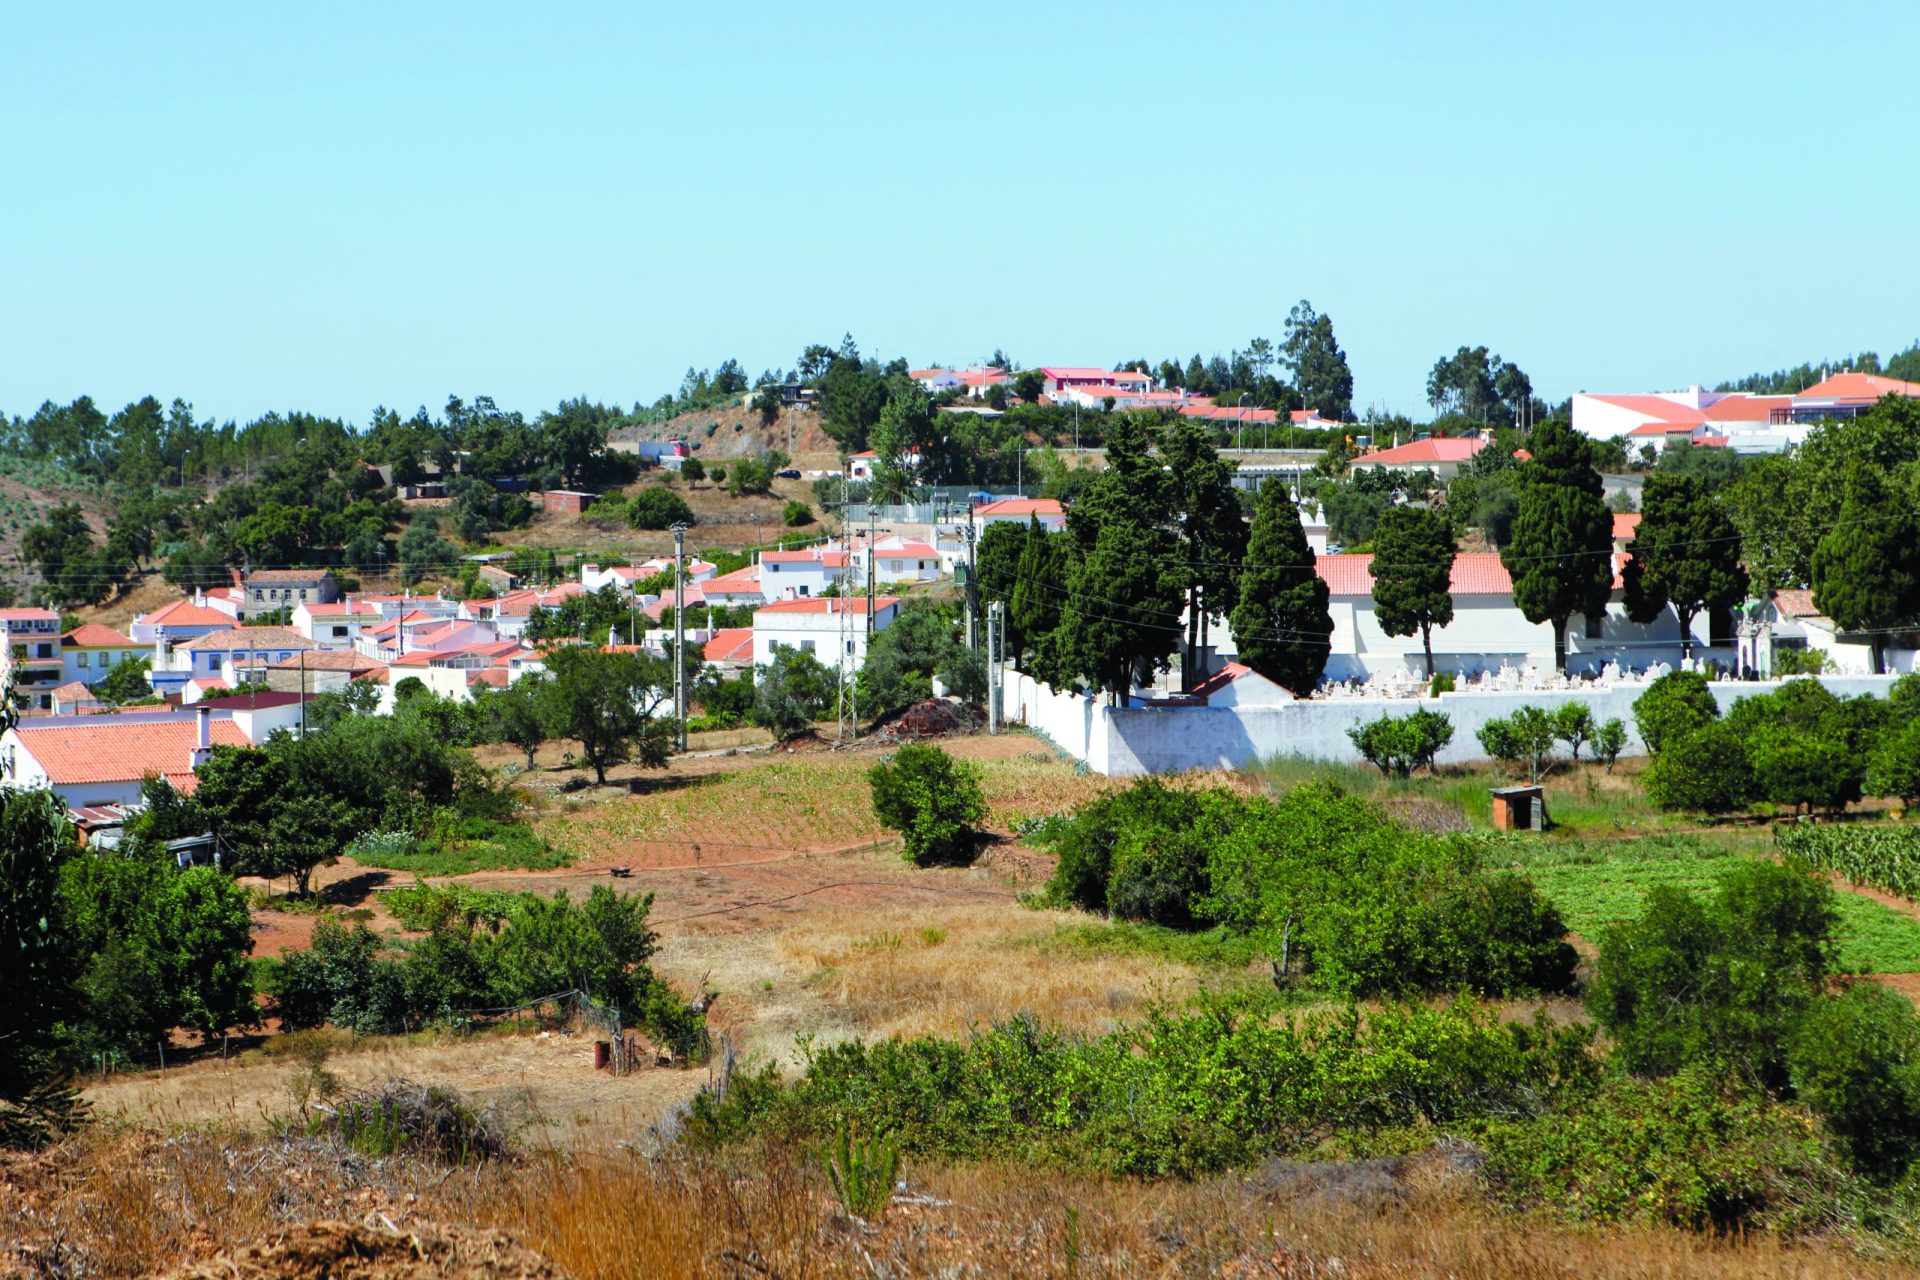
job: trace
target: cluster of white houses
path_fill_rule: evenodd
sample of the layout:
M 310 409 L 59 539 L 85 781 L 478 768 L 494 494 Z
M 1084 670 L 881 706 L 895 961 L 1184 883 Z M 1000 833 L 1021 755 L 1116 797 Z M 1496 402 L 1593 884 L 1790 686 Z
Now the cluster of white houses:
M 1600 439 L 1625 438 L 1631 449 L 1649 448 L 1656 453 L 1674 444 L 1725 448 L 1744 453 L 1776 453 L 1803 441 L 1813 426 L 1823 420 L 1855 416 L 1889 394 L 1920 399 L 1920 384 L 1866 373 L 1848 371 L 1831 375 L 1793 394 L 1762 394 L 1707 391 L 1696 385 L 1683 391 L 1645 394 L 1577 394 L 1572 399 L 1573 426 L 1584 434 Z

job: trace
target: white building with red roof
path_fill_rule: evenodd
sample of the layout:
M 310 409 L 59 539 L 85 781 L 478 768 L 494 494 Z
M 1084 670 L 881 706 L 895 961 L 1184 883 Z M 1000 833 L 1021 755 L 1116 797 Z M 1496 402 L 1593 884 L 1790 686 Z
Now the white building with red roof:
M 1059 399 L 1074 388 L 1091 387 L 1111 387 L 1133 392 L 1151 390 L 1152 379 L 1147 373 L 1131 370 L 1108 370 L 1096 367 L 1047 366 L 1039 370 L 1043 378 L 1043 394 Z
M 711 634 L 702 647 L 703 660 L 707 666 L 726 673 L 732 673 L 750 669 L 753 663 L 753 647 L 754 631 L 752 627 L 719 629 Z
M 210 709 L 204 713 L 115 716 L 111 715 L 65 716 L 23 724 L 0 737 L 0 774 L 8 785 L 24 789 L 44 788 L 53 791 L 70 810 L 91 805 L 138 805 L 145 777 L 162 776 L 180 790 L 191 791 L 195 771 L 215 746 L 246 747 L 253 744 L 232 716 L 221 717 Z
M 0 608 L 0 676 L 12 682 L 16 704 L 25 710 L 50 710 L 53 689 L 65 682 L 60 631 L 61 615 L 47 609 L 26 607 Z
M 857 670 L 863 664 L 868 644 L 868 599 L 863 593 L 848 598 L 828 597 L 800 598 L 776 601 L 756 610 L 753 617 L 753 662 L 756 667 L 770 664 L 779 648 L 794 648 L 809 653 L 832 670 Z M 873 601 L 872 628 L 875 634 L 886 629 L 898 616 L 900 599 L 881 595 Z
M 79 682 L 90 686 L 105 678 L 118 664 L 149 656 L 149 648 L 111 627 L 98 623 L 85 623 L 61 636 L 62 682 Z
M 164 632 L 164 637 L 173 641 L 185 640 L 232 627 L 237 619 L 237 606 L 232 612 L 212 607 L 203 592 L 190 599 L 182 598 L 149 613 L 136 616 L 128 628 L 129 637 L 144 647 L 152 645 Z
M 767 599 L 762 587 L 760 565 L 752 564 L 742 568 L 707 579 L 700 584 L 704 602 L 717 606 L 758 605 Z
M 1443 484 L 1455 478 L 1463 467 L 1490 442 L 1483 437 L 1430 437 L 1366 453 L 1352 460 L 1348 468 L 1354 472 L 1381 470 L 1406 475 L 1427 471 Z
M 322 649 L 353 650 L 363 628 L 376 625 L 384 619 L 381 611 L 373 604 L 351 599 L 325 603 L 310 602 L 297 605 L 291 612 L 291 626 Z
M 1848 371 L 1834 374 L 1792 395 L 1767 395 L 1739 392 L 1712 392 L 1695 385 L 1679 392 L 1644 394 L 1576 394 L 1572 399 L 1574 429 L 1598 439 L 1627 437 L 1631 452 L 1650 445 L 1656 452 L 1674 443 L 1721 444 L 1744 453 L 1777 452 L 1801 442 L 1816 423 L 1830 418 L 1855 416 L 1888 395 L 1920 399 L 1920 384 L 1878 375 Z
M 992 524 L 1002 522 L 1013 522 L 1024 525 L 1030 520 L 1036 520 L 1042 528 L 1050 532 L 1065 528 L 1065 510 L 1060 500 L 1048 498 L 1020 498 L 1000 499 L 976 506 L 971 510 L 977 536 Z
M 821 544 L 790 551 L 772 551 L 760 553 L 757 560 L 763 596 L 770 600 L 817 597 L 829 587 L 846 583 L 849 569 L 849 553 L 843 548 L 830 544 Z
M 940 552 L 929 543 L 896 535 L 890 535 L 875 541 L 870 551 L 863 538 L 855 542 L 851 551 L 856 579 L 864 576 L 871 560 L 875 582 L 883 584 L 930 582 L 939 579 L 942 569 Z

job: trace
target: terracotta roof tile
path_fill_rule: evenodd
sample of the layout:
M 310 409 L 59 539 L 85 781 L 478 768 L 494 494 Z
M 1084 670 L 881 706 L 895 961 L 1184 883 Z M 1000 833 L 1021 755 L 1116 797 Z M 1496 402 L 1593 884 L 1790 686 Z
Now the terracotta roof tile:
M 151 774 L 173 775 L 186 772 L 197 740 L 198 726 L 193 718 L 154 722 L 130 722 L 19 728 L 17 732 L 22 748 L 38 762 L 56 786 L 137 780 Z M 232 720 L 214 720 L 209 727 L 210 741 L 217 746 L 247 747 L 252 745 Z
M 111 627 L 102 624 L 88 622 L 65 634 L 62 638 L 63 644 L 75 647 L 119 647 L 123 648 L 142 647 L 129 637 Z

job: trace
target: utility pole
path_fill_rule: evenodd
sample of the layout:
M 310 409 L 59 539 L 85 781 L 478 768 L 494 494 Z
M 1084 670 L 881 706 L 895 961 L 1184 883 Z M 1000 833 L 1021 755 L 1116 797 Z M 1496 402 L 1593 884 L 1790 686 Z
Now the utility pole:
M 976 649 L 975 621 L 978 607 L 977 580 L 977 567 L 975 551 L 976 527 L 973 502 L 969 500 L 965 533 L 968 549 L 965 606 L 965 642 L 970 652 Z
M 1005 621 L 1003 601 L 992 601 L 989 606 L 987 617 L 987 664 L 986 671 L 989 687 L 987 693 L 988 731 L 990 735 L 997 735 L 1001 730 L 1001 655 L 1004 647 Z
M 673 654 L 677 729 L 677 749 L 683 753 L 687 750 L 686 666 L 684 659 L 684 536 L 689 526 L 683 522 L 677 522 L 670 527 L 675 539 L 675 579 L 674 624 L 675 638 Z
M 842 743 L 857 740 L 857 691 L 851 661 L 854 638 L 851 623 L 851 584 L 850 567 L 841 578 L 838 671 L 838 701 L 839 739 Z M 849 463 L 843 463 L 843 497 L 840 510 L 843 553 L 850 557 L 850 544 L 847 494 Z M 828 609 L 833 609 L 834 596 L 828 596 Z
M 869 534 L 867 550 L 867 579 L 866 594 L 867 604 L 866 633 L 870 645 L 874 629 L 875 575 L 875 561 L 874 546 L 877 539 L 877 511 L 870 494 L 868 506 L 869 516 Z

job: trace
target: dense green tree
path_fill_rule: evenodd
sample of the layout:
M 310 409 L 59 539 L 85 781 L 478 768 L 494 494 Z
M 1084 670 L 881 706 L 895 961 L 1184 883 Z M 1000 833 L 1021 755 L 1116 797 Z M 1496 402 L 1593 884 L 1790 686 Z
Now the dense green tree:
M 1632 705 L 1635 725 L 1650 754 L 1656 755 L 1697 728 L 1718 719 L 1720 711 L 1703 673 L 1674 670 L 1654 680 Z
M 594 772 L 597 783 L 605 785 L 607 768 L 633 759 L 650 768 L 665 768 L 672 748 L 668 722 L 655 715 L 673 696 L 673 667 L 670 661 L 631 651 L 608 651 L 591 645 L 559 646 L 546 659 L 552 680 L 549 695 L 554 733 L 578 741 L 581 758 Z
M 1175 536 L 1164 523 L 1170 504 L 1169 478 L 1149 452 L 1145 430 L 1128 415 L 1118 415 L 1108 429 L 1107 464 L 1068 513 L 1068 530 L 1078 551 L 1069 568 L 1057 649 L 1062 667 L 1125 706 L 1136 681 L 1152 671 L 1164 669 L 1179 633 L 1178 614 L 1184 581 Z
M 871 490 L 875 503 L 897 503 L 906 501 L 915 482 L 916 468 L 909 460 L 928 451 L 933 437 L 931 412 L 927 395 L 919 384 L 903 378 L 890 388 L 888 399 L 870 433 L 867 444 L 876 454 Z
M 1574 615 L 1598 616 L 1604 612 L 1613 586 L 1611 515 L 1605 507 L 1601 477 L 1592 467 L 1587 441 L 1558 418 L 1540 424 L 1528 444 L 1533 457 L 1521 467 L 1522 481 L 1511 540 L 1501 550 L 1502 561 L 1512 578 L 1515 604 L 1530 623 L 1548 622 L 1553 626 L 1556 670 L 1565 671 L 1568 625 Z
M 1333 624 L 1328 608 L 1329 588 L 1318 575 L 1297 507 L 1283 485 L 1271 483 L 1262 486 L 1256 499 L 1238 602 L 1229 619 L 1241 662 L 1299 696 L 1308 696 L 1319 683 L 1330 653 Z
M 1679 623 L 1683 656 L 1691 658 L 1693 645 L 1692 622 L 1699 612 L 1730 609 L 1746 597 L 1747 575 L 1740 562 L 1740 543 L 1736 529 L 1711 488 L 1699 478 L 1657 472 L 1647 478 L 1642 495 L 1642 519 L 1628 549 L 1632 556 L 1623 570 L 1628 616 L 1642 624 L 1653 622 L 1670 607 Z
M 973 859 L 976 826 L 986 815 L 977 763 L 957 761 L 935 745 L 907 744 L 868 771 L 874 812 L 882 824 L 902 834 L 904 858 L 918 866 L 963 864 Z
M 1280 350 L 1280 358 L 1289 371 L 1303 408 L 1317 410 L 1322 416 L 1339 422 L 1352 419 L 1353 378 L 1346 356 L 1336 342 L 1330 316 L 1316 313 L 1310 303 L 1303 299 L 1290 312 Z
M 50 790 L 0 790 L 0 987 L 9 994 L 0 1003 L 0 1146 L 41 1145 L 79 1121 L 83 1114 L 76 1097 L 62 1084 L 59 1029 L 75 1014 L 78 1002 L 71 980 L 83 960 L 59 917 L 59 888 L 63 868 L 76 855 L 70 829 Z
M 1017 655 L 1031 655 L 1030 665 L 1023 668 L 1039 679 L 1052 683 L 1057 679 L 1059 643 L 1056 634 L 1061 623 L 1072 553 L 1069 534 L 1048 531 L 1031 517 L 1022 535 L 1017 581 L 1004 613 L 1008 628 L 1008 652 Z M 1019 528 L 1009 522 L 1000 527 Z
M 1408 636 L 1418 633 L 1422 638 L 1426 674 L 1430 679 L 1434 673 L 1431 629 L 1449 625 L 1454 615 L 1450 579 L 1456 549 L 1450 522 L 1437 511 L 1410 506 L 1397 506 L 1384 513 L 1374 536 L 1372 570 L 1376 618 L 1387 635 Z
M 92 687 L 93 694 L 104 702 L 115 705 L 145 700 L 155 696 L 148 675 L 151 663 L 149 658 L 124 660 L 114 665 L 107 675 Z
M 397 545 L 397 556 L 403 584 L 412 585 L 427 577 L 452 573 L 457 563 L 459 550 L 440 536 L 432 522 L 417 520 L 408 526 Z
M 628 503 L 628 521 L 633 528 L 645 530 L 665 530 L 677 523 L 693 524 L 694 514 L 684 498 L 663 485 L 650 485 L 636 492 Z
M 88 604 L 105 598 L 124 577 L 127 562 L 116 559 L 112 548 L 95 546 L 90 528 L 76 503 L 65 503 L 52 508 L 44 522 L 27 527 L 21 541 L 21 556 L 39 572 L 51 603 L 57 606 Z
M 1735 811 L 1750 805 L 1760 791 L 1746 739 L 1733 727 L 1722 721 L 1711 721 L 1667 742 L 1641 775 L 1646 796 L 1657 807 L 1666 811 L 1689 810 L 1712 814 Z
M 535 768 L 535 751 L 552 736 L 554 718 L 551 678 L 535 672 L 510 682 L 506 688 L 485 694 L 479 704 L 479 712 L 490 740 L 512 744 L 524 752 L 526 770 Z
M 1025 544 L 1024 529 L 1013 521 L 996 521 L 986 525 L 978 534 L 973 550 L 973 571 L 979 604 L 983 607 L 997 600 L 1010 608 L 1020 580 L 1020 564 Z
M 1816 1000 L 1795 1021 L 1787 1039 L 1788 1070 L 1796 1098 L 1821 1116 L 1856 1168 L 1879 1180 L 1890 1181 L 1904 1173 L 1920 1150 L 1920 1021 L 1907 997 L 1875 982 L 1855 982 L 1833 997 Z
M 794 647 L 778 647 L 771 663 L 757 667 L 753 722 L 771 732 L 777 741 L 785 742 L 810 730 L 815 722 L 836 708 L 840 675 L 822 665 L 812 654 Z
M 547 464 L 557 469 L 564 484 L 572 485 L 584 482 L 604 448 L 609 429 L 619 421 L 619 411 L 579 397 L 561 401 L 556 410 L 541 413 L 536 430 L 536 446 Z
M 1874 468 L 1864 465 L 1852 469 L 1837 523 L 1823 535 L 1814 549 L 1811 565 L 1814 605 L 1844 630 L 1867 633 L 1875 674 L 1883 672 L 1887 632 L 1912 623 L 1920 613 L 1920 518 L 1916 518 L 1909 500 L 1895 500 Z
M 1170 473 L 1174 506 L 1178 516 L 1179 547 L 1186 578 L 1187 631 L 1183 676 L 1189 688 L 1201 678 L 1199 650 L 1207 644 L 1212 617 L 1227 615 L 1237 601 L 1240 566 L 1246 555 L 1248 529 L 1232 479 L 1237 464 L 1219 457 L 1211 430 L 1187 418 L 1173 425 L 1162 442 L 1160 454 Z
M 1696 1063 L 1732 1070 L 1761 1085 L 1776 1086 L 1787 1082 L 1786 1041 L 1795 1020 L 1813 1004 L 1833 963 L 1833 931 L 1838 921 L 1832 888 L 1802 872 L 1764 861 L 1747 861 L 1721 878 L 1713 897 L 1704 899 L 1668 885 L 1652 889 L 1638 920 L 1609 929 L 1601 939 L 1598 967 L 1587 994 L 1588 1011 L 1614 1038 L 1620 1063 L 1633 1072 L 1665 1075 Z
M 736 462 L 723 478 L 718 468 L 714 474 L 716 484 L 723 483 L 730 496 L 739 497 L 768 493 L 771 489 L 774 469 L 761 459 L 749 458 Z

